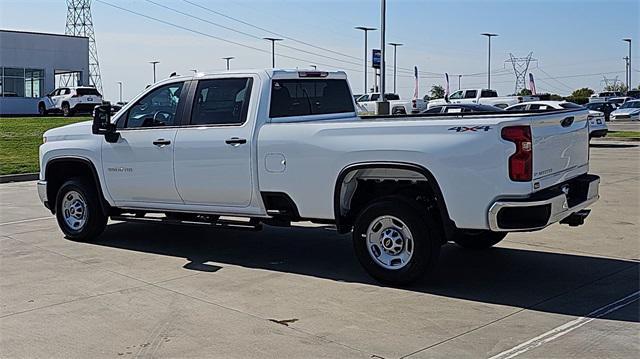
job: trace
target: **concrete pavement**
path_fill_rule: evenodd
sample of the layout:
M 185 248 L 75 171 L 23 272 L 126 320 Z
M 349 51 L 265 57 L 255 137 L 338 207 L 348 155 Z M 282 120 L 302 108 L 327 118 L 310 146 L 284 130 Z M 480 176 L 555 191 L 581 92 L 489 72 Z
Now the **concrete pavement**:
M 602 176 L 601 195 L 585 225 L 577 228 L 555 225 L 540 232 L 511 234 L 495 248 L 484 252 L 465 251 L 451 244 L 444 247 L 437 269 L 431 276 L 407 289 L 386 288 L 368 278 L 354 257 L 349 236 L 336 234 L 330 227 L 311 226 L 289 229 L 266 227 L 261 233 L 112 222 L 98 242 L 88 245 L 64 239 L 54 219 L 38 201 L 34 182 L 0 184 L 0 358 L 166 357 L 267 358 L 369 358 L 508 357 L 515 349 L 521 357 L 537 358 L 564 357 L 636 357 L 640 352 L 639 296 L 640 222 L 640 148 L 632 144 L 606 144 L 591 147 L 592 172 Z M 623 306 L 614 305 L 629 295 Z

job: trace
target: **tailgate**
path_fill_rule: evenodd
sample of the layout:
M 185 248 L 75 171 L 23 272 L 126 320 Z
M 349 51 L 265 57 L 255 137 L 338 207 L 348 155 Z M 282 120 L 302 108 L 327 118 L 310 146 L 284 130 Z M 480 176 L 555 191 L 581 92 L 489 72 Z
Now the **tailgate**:
M 531 119 L 531 123 L 533 142 L 533 185 L 534 191 L 546 188 L 573 178 L 588 171 L 589 153 L 589 140 L 587 116 L 588 109 L 575 111 L 566 111 L 535 115 Z

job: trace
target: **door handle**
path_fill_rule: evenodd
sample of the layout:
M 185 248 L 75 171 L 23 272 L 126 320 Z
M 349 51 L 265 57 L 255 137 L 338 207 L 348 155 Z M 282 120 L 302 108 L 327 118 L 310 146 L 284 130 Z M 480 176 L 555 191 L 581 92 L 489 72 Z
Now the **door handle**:
M 245 139 L 236 137 L 232 137 L 232 138 L 225 140 L 225 143 L 233 146 L 237 146 L 243 144 L 244 144 L 248 141 Z
M 153 143 L 155 146 L 162 147 L 172 144 L 170 140 L 160 139 L 156 139 L 158 140 L 153 141 Z

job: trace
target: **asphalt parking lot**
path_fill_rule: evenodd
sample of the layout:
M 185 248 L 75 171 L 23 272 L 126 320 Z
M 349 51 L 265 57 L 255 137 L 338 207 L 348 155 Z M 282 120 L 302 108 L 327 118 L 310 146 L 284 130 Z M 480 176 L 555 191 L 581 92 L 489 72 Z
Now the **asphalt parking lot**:
M 370 280 L 354 258 L 349 236 L 338 235 L 329 227 L 316 226 L 287 229 L 267 227 L 262 232 L 249 232 L 122 223 L 112 223 L 97 243 L 87 244 L 65 240 L 51 215 L 40 205 L 33 182 L 0 184 L 0 358 L 195 357 L 246 358 L 363 358 L 506 357 L 557 358 L 636 357 L 640 351 L 639 284 L 640 234 L 640 148 L 634 143 L 595 142 L 591 152 L 591 171 L 602 176 L 601 197 L 584 226 L 576 228 L 556 225 L 536 233 L 511 234 L 498 247 L 482 252 L 465 251 L 451 244 L 444 248 L 434 275 L 407 289 L 386 288 Z

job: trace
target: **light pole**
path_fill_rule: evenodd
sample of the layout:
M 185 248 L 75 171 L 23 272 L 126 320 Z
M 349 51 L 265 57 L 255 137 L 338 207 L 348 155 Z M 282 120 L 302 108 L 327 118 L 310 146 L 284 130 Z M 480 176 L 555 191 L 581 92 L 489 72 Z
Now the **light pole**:
M 226 60 L 226 67 L 227 71 L 230 70 L 230 60 L 234 59 L 234 57 L 224 57 L 221 59 Z
M 272 49 L 272 68 L 275 68 L 275 42 L 280 41 L 284 40 L 283 39 L 277 38 L 266 37 L 262 39 L 264 39 L 270 41 L 271 41 Z
M 499 35 L 492 33 L 483 33 L 480 35 L 488 37 L 488 60 L 487 89 L 491 89 L 490 81 L 491 61 L 491 38 Z
M 117 82 L 119 86 L 119 102 L 122 103 L 122 87 L 123 83 L 120 81 Z
M 632 85 L 632 78 L 631 55 L 631 45 L 632 39 L 630 38 L 624 38 L 623 41 L 628 42 L 628 52 L 629 50 L 628 58 L 629 56 L 628 65 L 628 74 L 627 91 L 629 90 Z
M 399 46 L 403 46 L 403 44 L 401 43 L 394 43 L 392 42 L 388 44 L 394 47 L 394 81 L 393 92 L 396 93 L 396 86 L 397 64 L 397 47 Z
M 459 82 L 458 90 L 462 89 L 461 88 L 461 81 L 462 75 L 458 75 L 458 84 Z
M 389 115 L 389 103 L 386 99 L 385 93 L 386 91 L 386 75 L 385 70 L 386 66 L 385 53 L 386 43 L 385 39 L 386 33 L 386 0 L 381 0 L 381 29 L 380 46 L 381 50 L 380 67 L 380 95 L 379 99 L 377 103 L 377 115 Z
M 358 26 L 359 27 L 355 27 L 355 29 L 364 31 L 364 74 L 363 72 L 364 78 L 364 89 L 363 93 L 365 94 L 368 92 L 367 87 L 367 76 L 368 70 L 367 72 L 368 43 L 368 31 L 374 31 L 378 29 L 372 27 Z
M 157 82 L 156 81 L 156 64 L 160 63 L 158 62 L 160 61 L 150 61 L 149 63 L 153 65 L 153 83 Z

